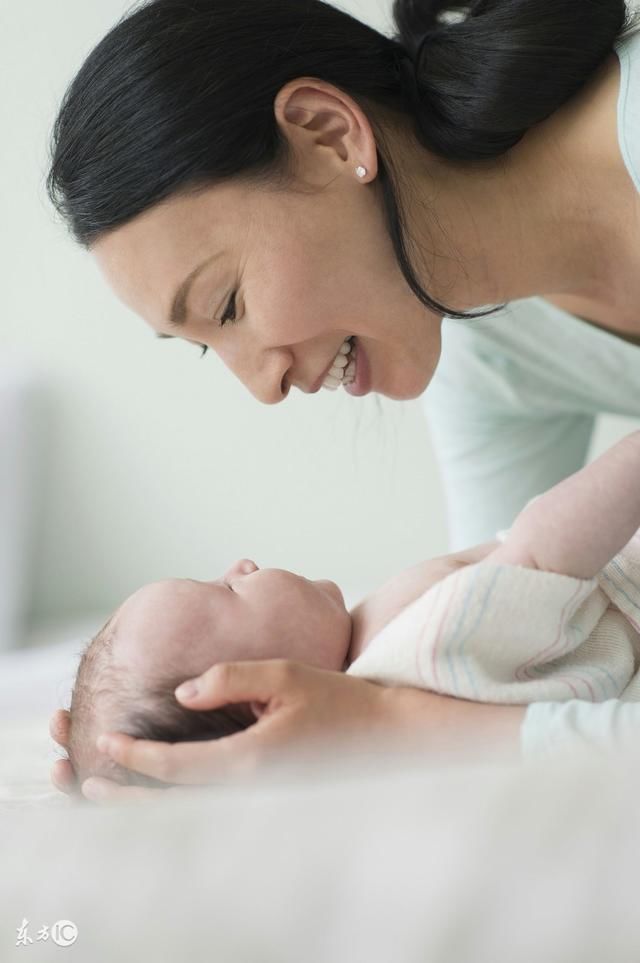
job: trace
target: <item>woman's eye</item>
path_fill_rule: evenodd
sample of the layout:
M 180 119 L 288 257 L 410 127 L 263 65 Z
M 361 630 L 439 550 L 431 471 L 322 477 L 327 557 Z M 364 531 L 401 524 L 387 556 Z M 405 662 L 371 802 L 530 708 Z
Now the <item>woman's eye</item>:
M 229 322 L 233 323 L 236 319 L 235 308 L 235 302 L 236 292 L 234 291 L 229 300 L 225 309 L 225 311 L 221 318 L 220 327 L 223 327 L 225 323 Z
M 237 292 L 233 292 L 228 302 L 220 322 L 220 327 L 224 327 L 227 322 L 232 323 L 236 320 L 235 307 L 235 299 Z M 208 346 L 200 344 L 202 350 L 200 356 L 202 359 L 208 350 Z

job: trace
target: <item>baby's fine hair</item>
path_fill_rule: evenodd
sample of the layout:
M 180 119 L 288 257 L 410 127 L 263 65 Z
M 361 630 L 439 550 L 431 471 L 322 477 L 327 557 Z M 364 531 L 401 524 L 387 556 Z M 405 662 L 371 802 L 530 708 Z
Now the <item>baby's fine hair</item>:
M 118 730 L 134 737 L 173 743 L 221 738 L 248 728 L 255 720 L 248 704 L 228 705 L 208 711 L 195 711 L 184 708 L 175 697 L 174 690 L 186 677 L 175 667 L 163 673 L 150 674 L 144 682 L 135 679 L 127 669 L 115 660 L 113 652 L 115 633 L 112 616 L 85 648 L 79 662 L 70 705 L 70 734 L 67 753 L 80 783 L 91 775 L 105 776 L 121 783 L 148 786 L 163 786 L 167 784 L 119 765 L 100 753 L 94 744 L 101 731 Z

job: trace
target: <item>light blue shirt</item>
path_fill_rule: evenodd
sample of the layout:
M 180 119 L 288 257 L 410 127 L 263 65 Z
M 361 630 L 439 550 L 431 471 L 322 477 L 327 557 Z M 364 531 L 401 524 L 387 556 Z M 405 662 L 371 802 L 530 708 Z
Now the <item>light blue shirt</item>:
M 444 318 L 442 328 L 442 357 L 423 399 L 446 494 L 451 551 L 462 549 L 494 538 L 497 530 L 506 529 L 528 501 L 584 465 L 597 415 L 604 412 L 640 419 L 640 348 L 586 322 L 537 297 L 513 301 L 494 315 L 474 321 Z M 549 746 L 578 742 L 619 744 L 621 732 L 634 729 L 640 742 L 640 705 L 612 701 L 602 705 L 563 703 L 533 704 L 527 711 L 522 729 L 522 748 L 525 755 L 544 753 Z M 640 192 L 640 23 L 621 36 L 614 46 L 620 62 L 620 83 L 617 114 L 619 142 L 625 165 Z

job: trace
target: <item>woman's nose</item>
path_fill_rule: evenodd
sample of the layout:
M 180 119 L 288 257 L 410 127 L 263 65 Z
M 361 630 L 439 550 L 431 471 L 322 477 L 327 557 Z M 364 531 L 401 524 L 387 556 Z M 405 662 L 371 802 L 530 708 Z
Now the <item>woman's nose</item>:
M 246 380 L 244 383 L 251 393 L 261 404 L 272 405 L 279 403 L 287 398 L 290 388 L 284 375 L 279 381 L 277 378 L 261 378 L 250 382 Z
M 293 363 L 293 357 L 288 348 L 273 348 L 261 353 L 242 352 L 242 364 L 237 363 L 237 352 L 232 353 L 226 347 L 216 346 L 216 352 L 226 366 L 244 385 L 259 402 L 269 405 L 277 404 L 287 398 L 290 388 L 287 374 Z

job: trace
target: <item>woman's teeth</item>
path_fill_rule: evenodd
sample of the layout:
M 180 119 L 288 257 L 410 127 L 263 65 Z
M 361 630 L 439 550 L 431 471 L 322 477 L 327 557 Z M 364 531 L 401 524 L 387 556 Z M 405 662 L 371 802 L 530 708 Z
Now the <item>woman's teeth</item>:
M 343 342 L 329 372 L 324 381 L 323 387 L 329 390 L 336 390 L 340 384 L 349 384 L 353 382 L 355 377 L 355 363 L 356 347 L 352 340 L 354 336 L 352 336 Z

